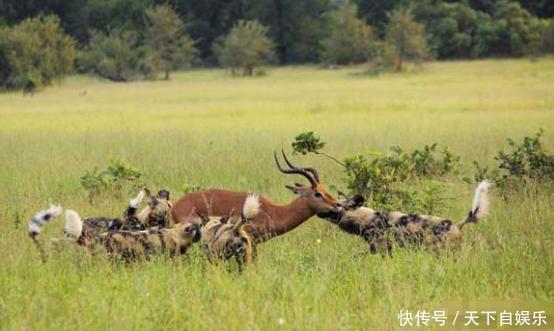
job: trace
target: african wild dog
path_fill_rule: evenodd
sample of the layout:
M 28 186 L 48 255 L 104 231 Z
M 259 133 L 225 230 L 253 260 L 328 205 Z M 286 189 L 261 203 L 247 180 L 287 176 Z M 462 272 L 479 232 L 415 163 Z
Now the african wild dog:
M 127 261 L 146 258 L 151 255 L 168 253 L 170 256 L 174 256 L 184 254 L 191 245 L 200 240 L 200 223 L 177 224 L 170 228 L 166 228 L 152 227 L 146 230 L 137 230 L 133 231 L 125 230 L 111 230 L 92 236 L 85 234 L 83 230 L 85 226 L 84 222 L 76 212 L 72 210 L 66 210 L 66 233 L 70 236 L 77 238 L 77 243 L 82 246 L 89 249 L 94 249 L 96 245 L 105 247 L 109 257 L 113 259 L 120 257 Z
M 401 213 L 397 211 L 387 212 L 381 212 L 362 206 L 366 199 L 358 195 L 343 201 L 343 208 L 338 212 L 321 213 L 317 215 L 337 225 L 345 232 L 361 236 L 369 245 L 369 249 L 372 254 L 379 252 L 391 254 L 393 241 L 397 242 L 400 247 L 411 244 L 440 247 L 446 244 L 460 244 L 463 227 L 469 223 L 476 223 L 487 214 L 489 205 L 488 191 L 491 185 L 488 181 L 482 181 L 476 188 L 471 209 L 464 220 L 456 224 L 452 220 L 434 216 Z
M 71 209 L 65 209 L 65 222 L 64 231 L 66 235 L 76 237 L 79 245 L 88 247 L 93 246 L 96 240 L 101 234 L 109 231 L 126 230 L 145 230 L 144 226 L 139 220 L 136 215 L 136 211 L 138 206 L 144 197 L 144 191 L 140 191 L 136 197 L 130 200 L 129 204 L 121 218 L 100 217 L 90 217 L 83 219 L 79 216 L 77 212 Z
M 244 228 L 247 223 L 256 217 L 260 209 L 260 202 L 258 196 L 254 195 L 249 195 L 244 202 L 240 218 L 233 218 L 232 214 L 222 217 L 211 217 L 199 215 L 203 221 L 201 233 L 201 238 L 204 251 L 210 261 L 214 263 L 220 260 L 226 261 L 235 257 L 240 270 L 253 261 L 255 254 L 255 243 L 252 237 Z
M 169 192 L 166 190 L 159 190 L 157 197 L 153 197 L 148 189 L 144 189 L 133 199 L 131 199 L 127 208 L 121 218 L 95 217 L 84 218 L 81 223 L 73 220 L 82 218 L 73 210 L 67 209 L 65 213 L 66 222 L 65 229 L 65 233 L 78 238 L 78 243 L 83 246 L 87 246 L 94 245 L 97 237 L 106 232 L 119 231 L 139 231 L 146 230 L 152 227 L 164 228 L 168 226 L 169 212 L 171 205 L 169 198 Z M 137 208 L 146 194 L 148 201 L 148 205 L 137 215 Z
M 165 228 L 170 226 L 170 211 L 173 206 L 170 200 L 170 192 L 164 189 L 163 189 L 158 192 L 156 197 L 152 196 L 148 189 L 144 189 L 148 200 L 148 206 L 143 209 L 137 216 L 139 222 L 148 228 L 153 227 Z

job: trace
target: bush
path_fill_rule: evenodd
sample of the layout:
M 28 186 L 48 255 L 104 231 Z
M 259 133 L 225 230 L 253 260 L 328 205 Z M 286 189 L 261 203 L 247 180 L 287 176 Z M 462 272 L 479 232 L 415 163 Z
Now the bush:
M 554 155 L 547 152 L 543 147 L 541 140 L 544 131 L 541 129 L 531 136 L 526 136 L 520 144 L 509 138 L 508 143 L 510 150 L 508 151 L 501 150 L 495 158 L 498 163 L 495 168 L 484 167 L 474 160 L 476 171 L 473 177 L 474 181 L 480 181 L 487 178 L 493 180 L 504 194 L 510 190 L 515 190 L 529 183 L 548 185 L 554 185 Z
M 329 37 L 325 38 L 322 42 L 323 51 L 322 58 L 326 63 L 335 64 L 342 64 L 359 63 L 367 61 L 374 51 L 375 45 L 375 39 L 372 29 L 357 17 L 357 7 L 354 5 L 347 5 L 331 14 L 331 29 Z
M 268 29 L 257 21 L 246 21 L 240 20 L 222 40 L 217 41 L 214 45 L 214 51 L 221 66 L 231 69 L 231 74 L 236 75 L 242 73 L 243 76 L 252 76 L 256 68 L 261 65 L 268 62 L 274 58 L 273 44 L 267 36 Z
M 406 152 L 398 146 L 392 147 L 387 155 L 375 151 L 368 155 L 358 154 L 347 157 L 342 162 L 321 150 L 325 144 L 319 137 L 312 132 L 305 132 L 296 136 L 292 145 L 294 153 L 306 154 L 311 153 L 328 157 L 344 167 L 345 175 L 343 179 L 348 189 L 350 194 L 359 194 L 365 197 L 371 207 L 378 209 L 403 209 L 415 212 L 422 212 L 431 213 L 443 205 L 444 184 L 432 179 L 447 175 L 455 171 L 459 163 L 459 157 L 455 156 L 446 147 L 437 153 L 437 144 L 426 145 L 421 149 L 416 149 L 411 152 Z M 417 189 L 411 188 L 410 183 L 417 183 Z
M 143 173 L 128 163 L 122 160 L 110 158 L 108 163 L 108 167 L 104 170 L 100 171 L 95 167 L 92 171 L 88 171 L 80 178 L 80 182 L 83 187 L 88 193 L 90 203 L 96 197 L 106 192 L 110 191 L 119 197 L 123 192 L 125 188 L 130 188 L 134 189 L 144 185 L 140 180 L 143 176 Z
M 26 19 L 16 26 L 0 28 L 0 86 L 9 89 L 24 89 L 28 91 L 32 91 L 39 87 L 51 84 L 54 80 L 62 78 L 73 71 L 74 63 L 77 53 L 74 40 L 64 34 L 60 26 L 60 20 L 55 16 L 40 16 L 35 18 Z

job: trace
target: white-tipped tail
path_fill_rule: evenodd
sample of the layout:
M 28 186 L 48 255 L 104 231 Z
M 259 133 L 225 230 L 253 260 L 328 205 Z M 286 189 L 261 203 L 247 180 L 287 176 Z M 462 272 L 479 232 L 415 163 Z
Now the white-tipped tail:
M 488 180 L 484 180 L 480 182 L 475 191 L 471 211 L 474 218 L 478 220 L 486 216 L 489 210 L 489 189 L 491 188 L 491 184 Z
M 138 206 L 142 201 L 145 195 L 144 191 L 142 189 L 135 198 L 130 200 L 129 205 L 129 207 L 134 208 L 136 209 Z
M 50 207 L 35 214 L 33 218 L 28 222 L 28 234 L 33 235 L 40 233 L 44 225 L 52 219 L 58 216 L 62 213 L 63 210 L 62 206 L 50 205 Z
M 83 222 L 81 218 L 77 212 L 75 210 L 67 209 L 65 212 L 65 224 L 64 231 L 67 235 L 72 236 L 78 238 L 81 236 L 83 227 Z
M 252 219 L 256 217 L 259 212 L 261 204 L 260 205 L 259 197 L 256 195 L 252 194 L 247 197 L 243 206 L 242 216 L 246 219 Z

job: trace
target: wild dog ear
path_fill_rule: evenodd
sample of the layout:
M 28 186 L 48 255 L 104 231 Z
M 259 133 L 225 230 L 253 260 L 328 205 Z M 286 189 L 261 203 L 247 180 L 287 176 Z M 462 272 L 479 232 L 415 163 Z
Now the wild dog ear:
M 153 208 L 158 204 L 158 200 L 153 196 L 152 195 L 150 191 L 146 188 L 144 190 L 148 199 L 148 204 L 149 204 L 151 208 Z
M 203 214 L 199 212 L 196 212 L 197 216 L 201 219 L 201 224 L 202 226 L 208 223 L 210 219 L 209 218 L 208 216 Z
M 353 202 L 355 207 L 361 207 L 365 202 L 365 198 L 362 196 L 358 194 L 354 196 L 353 195 L 352 200 Z
M 157 194 L 157 198 L 166 200 L 170 200 L 170 193 L 169 191 L 165 189 L 161 189 Z

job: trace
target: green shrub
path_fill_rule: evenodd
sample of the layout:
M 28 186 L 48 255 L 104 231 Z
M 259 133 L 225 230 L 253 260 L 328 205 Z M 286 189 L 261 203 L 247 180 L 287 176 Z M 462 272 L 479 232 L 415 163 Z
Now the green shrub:
M 74 63 L 77 53 L 74 39 L 64 34 L 60 25 L 60 19 L 56 16 L 38 16 L 40 17 L 26 19 L 14 27 L 0 27 L 0 86 L 9 89 L 24 89 L 31 92 L 40 87 L 51 84 L 55 80 L 60 79 L 74 70 Z
M 485 179 L 493 180 L 500 189 L 503 194 L 510 190 L 516 190 L 521 187 L 531 183 L 538 185 L 554 185 L 554 155 L 547 152 L 544 148 L 541 141 L 544 131 L 541 129 L 531 136 L 524 136 L 522 143 L 516 143 L 512 138 L 507 139 L 509 151 L 500 150 L 495 158 L 498 163 L 494 168 L 485 167 L 481 166 L 479 162 L 474 161 L 474 165 L 476 170 L 473 176 L 473 180 L 478 181 Z
M 444 147 L 441 152 L 437 152 L 437 144 L 426 145 L 421 149 L 416 149 L 408 153 L 398 146 L 392 147 L 387 155 L 376 151 L 368 155 L 358 154 L 347 157 L 342 162 L 321 150 L 325 144 L 314 132 L 305 132 L 296 136 L 292 144 L 293 152 L 303 154 L 312 153 L 326 156 L 344 167 L 345 176 L 343 180 L 351 194 L 359 194 L 365 197 L 372 208 L 381 209 L 402 209 L 430 213 L 441 207 L 443 202 L 444 184 L 434 179 L 442 177 L 455 171 L 459 163 L 460 158 Z M 417 189 L 411 188 L 413 183 L 417 183 Z
M 119 159 L 110 158 L 106 169 L 101 171 L 95 168 L 91 171 L 87 171 L 80 179 L 81 186 L 88 192 L 90 203 L 96 197 L 110 191 L 116 196 L 120 196 L 126 188 L 135 190 L 139 187 L 143 186 L 143 184 L 140 180 L 144 175 L 143 173 L 127 162 Z
M 305 155 L 308 153 L 318 153 L 320 149 L 322 149 L 325 145 L 325 143 L 320 141 L 319 137 L 315 135 L 313 131 L 308 132 L 304 132 L 295 137 L 295 139 L 292 145 L 293 150 L 293 154 L 299 153 Z

